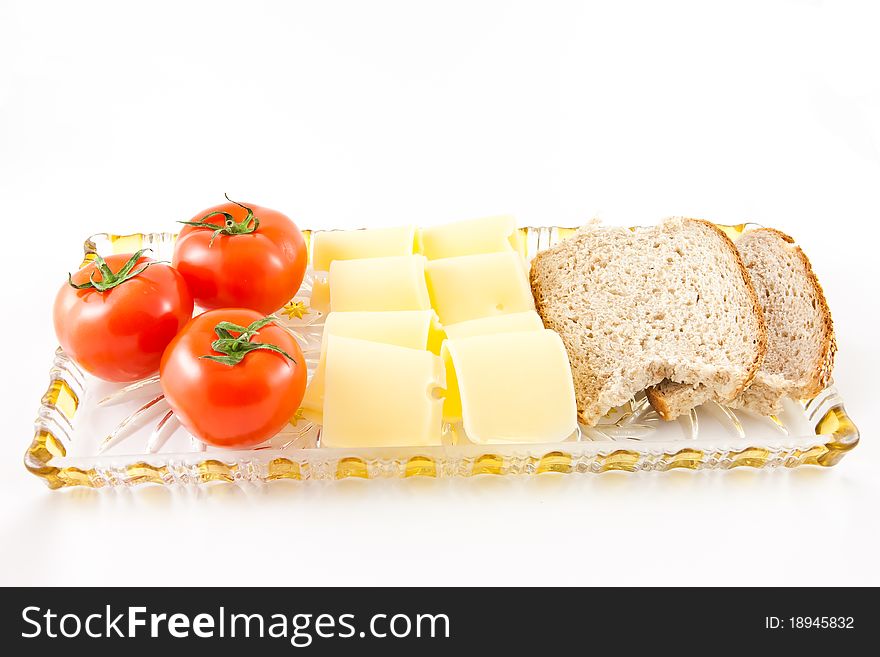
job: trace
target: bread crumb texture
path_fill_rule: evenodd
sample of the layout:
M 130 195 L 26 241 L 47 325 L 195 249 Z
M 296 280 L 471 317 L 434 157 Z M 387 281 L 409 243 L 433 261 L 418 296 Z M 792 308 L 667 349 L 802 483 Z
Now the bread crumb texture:
M 791 237 L 777 230 L 764 228 L 746 232 L 736 244 L 750 275 L 763 311 L 768 330 L 768 347 L 766 356 L 753 384 L 730 405 L 737 407 L 746 407 L 763 414 L 772 414 L 780 411 L 782 397 L 812 398 L 828 384 L 836 350 L 832 320 L 823 291 L 813 272 L 810 262 Z

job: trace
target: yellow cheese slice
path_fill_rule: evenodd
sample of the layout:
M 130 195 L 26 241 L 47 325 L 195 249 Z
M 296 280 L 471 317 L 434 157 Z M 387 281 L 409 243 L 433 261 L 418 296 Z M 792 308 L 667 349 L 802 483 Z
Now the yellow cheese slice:
M 522 257 L 527 260 L 528 258 L 528 234 L 529 232 L 527 228 L 516 228 L 510 239 L 513 249 Z
M 300 405 L 299 410 L 303 418 L 314 423 L 319 424 L 323 424 L 324 391 L 325 383 L 324 385 L 325 372 L 323 354 L 312 377 L 309 382 Z
M 448 325 L 444 327 L 446 335 L 450 338 L 460 338 L 497 333 L 503 333 L 544 329 L 543 323 L 536 311 L 527 311 L 519 313 L 512 313 L 471 320 Z
M 524 261 L 518 253 L 510 251 L 497 253 L 453 257 L 429 261 L 426 268 L 427 285 L 432 304 L 444 326 L 470 320 L 504 314 L 531 311 L 535 309 Z M 331 292 L 331 305 L 335 309 L 335 300 Z
M 456 222 L 438 226 L 420 229 L 418 236 L 419 250 L 430 260 L 458 256 L 509 251 L 514 250 L 514 245 L 518 246 L 515 222 L 513 218 L 508 216 L 498 216 Z
M 440 357 L 427 351 L 331 335 L 327 343 L 325 382 L 324 420 L 320 443 L 326 447 L 425 446 L 441 444 L 442 416 L 442 390 L 445 386 L 445 372 Z
M 505 443 L 538 443 L 563 441 L 577 430 L 575 393 L 568 358 L 560 337 L 553 330 L 540 330 L 477 336 L 447 340 L 443 346 L 453 367 L 460 400 L 461 415 L 465 434 L 471 442 L 482 444 Z M 450 403 L 444 411 L 453 415 L 454 403 Z
M 444 422 L 455 423 L 462 421 L 462 408 L 461 397 L 454 365 L 449 348 L 449 339 L 443 343 L 441 350 L 441 357 L 445 371 L 446 381 L 446 391 L 443 402 L 442 414 Z
M 324 380 L 325 376 L 323 358 L 322 358 L 313 375 L 309 382 L 300 405 L 299 411 L 304 419 L 321 425 L 323 421 L 324 391 Z
M 432 308 L 425 281 L 425 258 L 420 255 L 402 256 L 333 261 L 329 269 L 330 311 L 369 311 L 426 310 Z
M 355 338 L 416 349 L 427 350 L 431 342 L 437 342 L 438 338 L 430 334 L 434 332 L 442 332 L 436 314 L 430 310 L 333 312 L 327 317 L 322 338 L 322 351 L 326 350 L 326 340 L 328 335 Z
M 323 419 L 325 364 L 328 336 L 332 335 L 365 340 L 423 350 L 427 349 L 439 354 L 444 334 L 437 320 L 436 314 L 431 310 L 422 311 L 350 312 L 332 312 L 327 316 L 322 337 L 322 344 L 319 362 L 304 395 L 300 408 L 304 417 L 309 420 L 321 424 Z
M 325 231 L 313 233 L 312 268 L 318 271 L 328 271 L 331 263 L 337 260 L 348 260 L 352 259 L 410 255 L 414 253 L 416 242 L 416 229 L 412 226 L 403 227 L 342 231 Z
M 328 314 L 330 310 L 330 295 L 329 282 L 325 279 L 320 279 L 316 278 L 312 284 L 312 291 L 309 303 L 311 309 L 319 312 L 324 315 Z

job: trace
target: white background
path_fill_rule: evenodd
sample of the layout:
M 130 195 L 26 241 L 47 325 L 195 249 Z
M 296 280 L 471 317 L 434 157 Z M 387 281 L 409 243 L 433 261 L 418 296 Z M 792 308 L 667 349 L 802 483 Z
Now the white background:
M 22 2 L 0 0 L 0 224 L 3 237 L 0 480 L 0 584 L 560 584 L 880 584 L 880 455 L 877 392 L 878 219 L 880 215 L 880 21 L 868 2 L 641 3 L 523 2 Z M 303 227 L 352 227 L 441 222 L 495 213 L 514 213 L 521 223 L 575 225 L 596 215 L 611 224 L 650 223 L 671 214 L 772 224 L 794 235 L 807 251 L 829 297 L 840 346 L 835 378 L 862 433 L 862 444 L 836 468 L 535 478 L 279 485 L 247 490 L 226 486 L 203 490 L 49 491 L 21 465 L 55 345 L 50 312 L 56 288 L 80 261 L 82 239 L 92 233 L 164 230 L 219 201 L 223 193 L 287 212 Z

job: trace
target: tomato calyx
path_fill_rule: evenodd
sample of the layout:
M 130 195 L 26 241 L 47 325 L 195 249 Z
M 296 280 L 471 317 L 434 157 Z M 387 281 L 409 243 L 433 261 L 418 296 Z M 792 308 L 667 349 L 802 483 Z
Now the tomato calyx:
M 107 263 L 100 255 L 96 254 L 94 262 L 97 268 L 92 273 L 87 282 L 80 284 L 75 284 L 72 279 L 72 275 L 68 273 L 68 282 L 75 289 L 93 288 L 101 292 L 111 289 L 137 276 L 153 264 L 161 264 L 157 261 L 152 261 L 145 264 L 141 268 L 134 270 L 136 264 L 143 254 L 152 249 L 146 248 L 135 252 L 118 272 L 113 272 Z M 102 280 L 95 280 L 95 272 L 100 272 Z
M 208 213 L 198 221 L 178 221 L 180 223 L 198 228 L 203 228 L 212 229 L 213 233 L 209 245 L 210 248 L 217 236 L 222 234 L 229 236 L 248 234 L 254 233 L 258 228 L 260 224 L 260 220 L 255 216 L 252 209 L 229 198 L 225 193 L 224 195 L 228 201 L 237 205 L 247 211 L 247 216 L 240 222 L 236 222 L 232 214 L 224 211 L 216 211 Z M 216 216 L 222 216 L 226 219 L 223 226 L 218 228 L 217 225 L 207 220 Z
M 217 339 L 210 344 L 213 350 L 224 355 L 203 355 L 198 358 L 215 361 L 232 367 L 238 365 L 245 357 L 249 353 L 256 350 L 269 350 L 280 354 L 296 364 L 296 360 L 288 353 L 276 345 L 251 341 L 261 328 L 278 320 L 271 315 L 254 322 L 246 327 L 225 321 L 217 324 L 214 328 Z M 233 337 L 232 332 L 239 333 L 238 337 Z

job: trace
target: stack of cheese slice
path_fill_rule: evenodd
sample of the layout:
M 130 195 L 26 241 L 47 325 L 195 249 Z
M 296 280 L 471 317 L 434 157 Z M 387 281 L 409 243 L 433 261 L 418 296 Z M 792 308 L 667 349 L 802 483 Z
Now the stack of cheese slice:
M 328 271 L 326 282 L 315 284 L 312 306 L 329 313 L 325 325 L 320 361 L 302 405 L 303 416 L 322 425 L 322 445 L 329 447 L 440 445 L 443 421 L 462 426 L 468 440 L 478 443 L 517 442 L 551 442 L 564 440 L 576 430 L 575 398 L 570 368 L 562 342 L 556 333 L 545 329 L 535 309 L 515 224 L 510 217 L 495 217 L 424 229 L 404 228 L 316 233 L 312 257 L 315 269 Z

